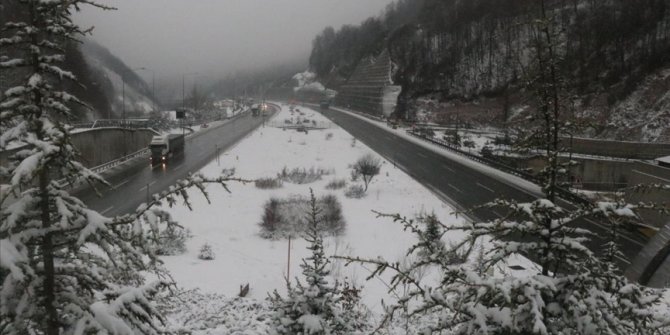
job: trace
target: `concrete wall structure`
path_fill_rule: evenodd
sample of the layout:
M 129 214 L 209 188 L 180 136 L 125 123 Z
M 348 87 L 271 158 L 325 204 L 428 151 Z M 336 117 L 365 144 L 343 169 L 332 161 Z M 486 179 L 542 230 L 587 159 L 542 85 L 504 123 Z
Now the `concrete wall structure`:
M 96 128 L 76 132 L 72 134 L 72 142 L 74 147 L 80 152 L 81 156 L 80 161 L 87 167 L 94 167 L 120 158 L 137 151 L 148 147 L 152 137 L 158 134 L 155 130 L 147 129 L 102 128 Z M 17 148 L 0 152 L 0 165 L 5 165 L 11 155 L 23 148 Z
M 572 147 L 572 152 L 574 153 L 622 158 L 651 160 L 656 158 L 670 155 L 670 143 L 655 143 L 635 142 L 607 140 L 584 138 L 573 138 L 565 137 L 561 139 L 564 147 L 568 148 Z
M 152 137 L 159 134 L 155 131 L 150 129 L 99 128 L 73 133 L 72 140 L 74 147 L 78 149 L 81 155 L 81 162 L 88 167 L 94 167 L 125 156 L 139 150 L 147 148 L 150 142 Z
M 670 168 L 668 168 L 643 162 L 636 161 L 631 167 L 628 177 L 628 182 L 629 186 L 642 185 L 650 185 L 659 184 L 670 185 Z M 649 189 L 643 189 L 635 191 L 629 190 L 626 195 L 627 200 L 634 203 L 641 202 L 653 202 L 659 204 L 664 204 L 670 207 L 670 191 L 666 190 L 659 190 L 651 188 Z M 657 227 L 662 227 L 665 225 L 670 225 L 670 217 L 654 210 L 642 210 L 640 214 L 645 222 L 651 223 Z
M 571 174 L 574 186 L 589 190 L 604 191 L 612 191 L 627 188 L 626 200 L 632 203 L 643 202 L 651 202 L 670 205 L 670 192 L 652 189 L 635 191 L 628 188 L 639 185 L 670 184 L 670 168 L 635 160 L 620 160 L 572 157 L 580 164 L 571 168 Z M 670 223 L 670 217 L 662 214 L 657 211 L 647 210 L 642 210 L 641 215 L 645 223 L 658 228 Z M 544 166 L 544 159 L 540 157 L 533 157 L 523 160 L 524 164 L 536 173 Z
M 670 287 L 670 223 L 661 229 L 647 244 L 635 258 L 628 269 L 625 270 L 625 274 L 628 279 L 648 286 L 660 288 L 666 287 Z
M 395 101 L 390 101 L 390 97 L 397 96 L 398 88 L 388 89 L 393 86 L 390 77 L 391 63 L 388 51 L 384 50 L 376 59 L 362 59 L 357 66 L 350 78 L 339 88 L 335 103 L 339 106 L 370 114 L 377 117 L 386 116 L 393 111 L 388 106 L 395 106 Z

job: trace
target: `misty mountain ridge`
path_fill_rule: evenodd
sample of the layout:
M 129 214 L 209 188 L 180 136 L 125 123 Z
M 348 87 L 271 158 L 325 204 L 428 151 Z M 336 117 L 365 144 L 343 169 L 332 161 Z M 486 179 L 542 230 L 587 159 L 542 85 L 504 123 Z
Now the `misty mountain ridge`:
M 485 0 L 460 1 L 452 0 L 400 0 L 389 6 L 384 14 L 366 20 L 357 26 L 344 26 L 338 30 L 328 27 L 314 39 L 309 65 L 327 87 L 336 90 L 351 76 L 360 62 L 376 57 L 386 50 L 391 58 L 391 77 L 394 84 L 403 87 L 398 101 L 397 116 L 422 121 L 449 123 L 457 118 L 475 125 L 502 127 L 522 119 L 533 107 L 533 94 L 525 88 L 525 75 L 533 52 L 529 46 L 533 32 L 528 23 L 536 19 L 539 11 L 536 1 L 521 0 L 509 1 Z M 582 135 L 606 138 L 649 141 L 670 141 L 670 98 L 668 94 L 670 66 L 670 2 L 666 0 L 638 1 L 617 0 L 595 1 L 580 0 L 566 1 L 547 0 L 546 4 L 557 34 L 557 48 L 566 91 L 575 115 L 594 125 Z
M 83 83 L 87 85 L 94 85 L 102 88 L 102 92 L 107 102 L 107 108 L 98 105 L 91 116 L 97 118 L 123 118 L 123 83 L 125 78 L 125 103 L 126 117 L 142 117 L 151 112 L 157 103 L 152 96 L 151 87 L 136 73 L 137 69 L 132 69 L 110 51 L 96 42 L 86 38 L 79 48 L 89 72 L 88 81 Z M 86 101 L 97 99 L 101 99 L 96 92 L 84 92 L 80 98 Z

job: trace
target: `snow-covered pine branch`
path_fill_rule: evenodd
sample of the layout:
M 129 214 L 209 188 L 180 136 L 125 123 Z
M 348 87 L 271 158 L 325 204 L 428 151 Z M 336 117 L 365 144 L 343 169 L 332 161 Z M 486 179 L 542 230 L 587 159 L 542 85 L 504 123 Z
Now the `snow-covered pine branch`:
M 522 149 L 541 150 L 545 156 L 546 166 L 537 174 L 546 197 L 526 203 L 503 199 L 493 201 L 478 208 L 496 208 L 496 212 L 503 212 L 502 217 L 490 221 L 436 226 L 444 231 L 434 235 L 459 235 L 465 233 L 466 237 L 451 247 L 451 253 L 465 256 L 465 262 L 445 262 L 445 253 L 439 248 L 433 249 L 434 253 L 404 268 L 384 260 L 351 258 L 347 261 L 376 265 L 374 276 L 388 269 L 395 271 L 392 282 L 409 282 L 410 291 L 388 308 L 386 322 L 396 313 L 408 310 L 410 315 L 436 313 L 440 322 L 428 331 L 445 330 L 452 334 L 670 334 L 670 304 L 661 298 L 663 292 L 629 282 L 612 261 L 620 253 L 616 244 L 618 228 L 624 220 L 639 220 L 638 210 L 664 208 L 650 203 L 630 204 L 623 200 L 579 205 L 569 211 L 556 206 L 560 186 L 571 162 L 559 163 L 559 154 L 564 149 L 558 140 L 572 123 L 566 121 L 563 86 L 560 71 L 560 55 L 555 51 L 560 38 L 545 10 L 544 1 L 540 1 L 541 16 L 531 23 L 533 34 L 530 46 L 535 53 L 533 61 L 525 73 L 528 89 L 536 92 L 537 110 L 528 120 L 532 127 L 519 134 Z M 578 225 L 583 219 L 595 219 L 610 223 L 612 241 L 605 244 L 601 256 L 584 245 L 594 234 Z M 392 214 L 394 220 L 416 235 L 418 242 L 408 251 L 426 250 L 428 234 L 411 221 Z M 435 283 L 423 283 L 412 269 L 430 266 L 440 271 L 441 279 Z M 538 264 L 517 275 L 510 274 L 508 263 L 518 257 L 527 257 Z M 487 246 L 477 258 L 472 251 Z M 666 189 L 664 185 L 655 185 L 653 189 Z
M 321 220 L 321 210 L 317 205 L 317 200 L 310 188 L 310 208 L 308 215 L 309 226 L 305 238 L 309 244 L 307 248 L 311 253 L 310 257 L 303 259 L 301 265 L 304 283 L 300 280 L 296 280 L 296 285 L 292 286 L 287 282 L 288 295 L 284 298 L 275 290 L 270 299 L 275 311 L 272 322 L 274 330 L 277 334 L 351 334 L 362 333 L 367 327 L 365 318 L 366 310 L 360 303 L 357 295 L 346 294 L 337 282 L 333 284 L 328 267 L 330 262 L 325 255 L 319 224 Z
M 92 183 L 105 181 L 78 162 L 78 154 L 72 144 L 68 127 L 64 122 L 70 116 L 70 104 L 82 104 L 77 98 L 59 89 L 61 80 L 74 80 L 72 74 L 59 68 L 59 63 L 63 61 L 63 44 L 85 33 L 71 21 L 71 12 L 81 5 L 104 7 L 87 0 L 19 0 L 20 14 L 16 22 L 3 22 L 3 29 L 8 36 L 0 40 L 3 48 L 11 49 L 14 59 L 2 58 L 3 66 L 17 68 L 23 82 L 6 91 L 0 104 L 0 151 L 17 142 L 26 146 L 11 156 L 6 165 L 0 168 L 1 191 L 0 200 L 0 280 L 2 284 L 0 291 L 0 332 L 4 334 L 77 334 L 100 333 L 125 334 L 158 334 L 163 332 L 160 315 L 152 304 L 152 297 L 168 284 L 166 280 L 145 285 L 142 273 L 153 272 L 163 278 L 153 242 L 162 225 L 175 226 L 175 222 L 159 206 L 174 206 L 181 202 L 190 208 L 188 189 L 196 188 L 207 198 L 206 183 L 218 183 L 227 190 L 227 182 L 239 180 L 227 174 L 217 178 L 206 178 L 198 174 L 189 176 L 164 192 L 154 195 L 150 203 L 140 206 L 134 213 L 110 219 L 86 207 L 84 203 L 68 193 L 67 183 L 86 180 Z

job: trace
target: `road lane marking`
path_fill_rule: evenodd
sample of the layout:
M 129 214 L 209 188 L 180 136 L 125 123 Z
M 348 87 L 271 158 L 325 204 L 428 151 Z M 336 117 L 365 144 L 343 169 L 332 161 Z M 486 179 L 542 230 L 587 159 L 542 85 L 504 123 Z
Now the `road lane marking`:
M 496 210 L 494 209 L 490 209 L 492 213 L 493 213 L 499 217 L 500 218 L 504 218 L 505 216 L 501 214 Z
M 453 189 L 457 191 L 458 192 L 462 193 L 462 191 L 458 188 L 449 183 L 447 183 L 448 186 Z
M 422 157 L 427 159 L 428 157 L 428 156 L 420 152 L 417 152 L 418 155 Z
M 442 167 L 445 169 L 451 171 L 449 172 L 454 172 L 454 170 L 447 165 L 446 164 L 442 164 Z
M 456 213 L 456 215 L 460 215 L 470 222 L 475 222 L 480 221 L 475 218 L 473 213 L 466 211 L 459 203 L 455 201 L 444 193 L 431 184 L 425 183 L 424 185 L 435 195 L 442 201 L 448 203 Z
M 180 169 L 183 165 L 183 163 L 182 163 L 178 165 L 174 167 L 173 166 L 173 170 L 175 170 Z
M 99 213 L 103 215 L 108 212 L 114 208 L 114 206 L 111 206 L 109 207 Z
M 623 238 L 642 247 L 646 246 L 644 245 L 646 244 L 640 243 L 640 242 L 629 237 L 623 234 L 619 234 L 618 237 Z M 593 224 L 600 227 L 606 231 L 608 231 L 611 229 L 610 228 L 604 225 L 587 218 L 584 218 L 584 220 Z
M 624 262 L 629 265 L 632 264 L 631 262 L 617 255 L 615 255 L 616 258 Z
M 129 182 L 129 180 L 127 179 L 114 186 L 114 188 L 118 188 L 125 184 Z
M 150 187 L 152 185 L 156 183 L 156 181 L 154 181 L 152 182 L 147 185 L 146 185 L 139 189 L 139 191 L 142 191 L 146 189 L 148 185 Z
M 665 182 L 670 182 L 670 179 L 666 179 L 658 176 L 653 175 L 640 171 L 636 169 L 633 169 L 632 172 L 644 175 L 648 177 L 652 177 L 658 179 L 659 179 Z
M 491 193 L 495 193 L 495 191 L 490 188 L 485 186 L 478 182 L 477 181 L 476 185 L 480 186 L 480 187 L 485 189 L 491 192 Z

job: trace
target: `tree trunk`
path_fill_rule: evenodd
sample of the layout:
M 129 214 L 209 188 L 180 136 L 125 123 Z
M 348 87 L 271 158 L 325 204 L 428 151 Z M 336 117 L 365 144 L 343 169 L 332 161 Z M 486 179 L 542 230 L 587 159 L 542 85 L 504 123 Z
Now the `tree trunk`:
M 41 247 L 42 251 L 42 259 L 44 266 L 44 279 L 43 284 L 44 306 L 46 314 L 45 330 L 45 334 L 50 335 L 59 335 L 59 326 L 58 315 L 55 304 L 55 273 L 53 251 L 53 243 L 51 234 L 49 233 L 44 236 Z M 44 228 L 49 228 L 51 224 L 50 216 L 48 186 L 49 180 L 48 170 L 46 167 L 40 172 L 39 183 L 41 198 L 40 206 L 42 226 Z
M 43 303 L 45 311 L 45 328 L 44 330 L 46 335 L 59 335 L 59 321 L 55 301 L 55 268 L 54 264 L 52 235 L 48 233 L 42 238 L 41 251 L 44 270 L 44 277 L 42 285 Z M 48 187 L 50 178 L 48 166 L 43 165 L 39 175 L 40 205 L 40 218 L 43 228 L 49 228 L 51 224 Z M 31 1 L 28 8 L 32 25 L 38 28 L 42 34 L 46 34 L 46 29 L 45 24 L 33 2 Z M 31 58 L 32 72 L 40 74 L 44 72 L 40 65 L 39 53 L 32 53 Z M 41 121 L 38 120 L 40 115 L 35 115 L 32 121 L 35 125 L 38 138 L 43 138 Z M 45 113 L 43 107 L 42 94 L 37 92 L 34 98 L 34 102 L 41 112 Z M 31 44 L 35 46 L 39 46 L 41 41 L 37 34 L 30 34 Z

